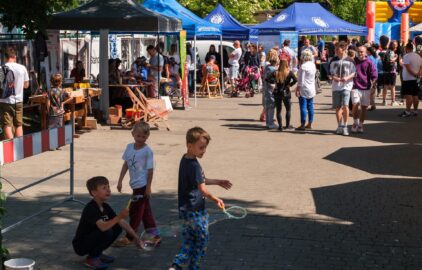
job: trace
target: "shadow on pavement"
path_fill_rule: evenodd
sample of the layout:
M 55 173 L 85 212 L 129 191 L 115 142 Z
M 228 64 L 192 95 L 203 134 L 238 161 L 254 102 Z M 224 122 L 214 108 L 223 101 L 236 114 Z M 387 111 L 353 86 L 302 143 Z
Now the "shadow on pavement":
M 422 259 L 420 246 L 422 235 L 420 230 L 421 218 L 419 214 L 421 207 L 422 180 L 390 179 L 377 178 L 358 182 L 312 189 L 312 193 L 318 214 L 328 216 L 303 215 L 299 217 L 290 217 L 267 215 L 262 213 L 277 206 L 268 205 L 255 201 L 226 200 L 227 205 L 239 205 L 249 209 L 249 215 L 244 220 L 225 220 L 210 226 L 210 243 L 202 269 L 222 270 L 259 269 L 271 270 L 288 269 L 417 269 Z M 80 205 L 72 203 L 66 203 L 36 218 L 5 235 L 4 245 L 11 249 L 13 257 L 28 257 L 35 259 L 40 269 L 83 269 L 82 262 L 83 258 L 75 255 L 70 244 L 82 209 Z M 106 252 L 117 257 L 116 262 L 109 269 L 167 269 L 180 244 L 180 238 L 165 238 L 159 248 L 150 252 L 141 251 L 133 247 L 119 248 L 111 248 Z M 157 193 L 152 196 L 152 205 L 156 221 L 163 224 L 177 219 L 176 205 L 177 201 L 175 194 Z M 46 203 L 58 199 L 54 196 L 46 196 L 39 199 L 22 201 L 18 199 L 8 200 L 7 207 L 14 214 L 16 209 L 32 210 L 40 207 L 40 202 Z M 110 203 L 116 211 L 126 206 L 129 195 L 114 195 Z M 88 196 L 77 196 L 84 201 L 89 201 Z M 212 204 L 208 202 L 208 208 L 214 208 Z
M 401 145 L 391 145 L 383 146 L 342 148 L 324 158 L 325 159 L 344 165 L 368 172 L 368 173 L 374 174 L 405 176 L 422 177 L 422 172 L 421 168 L 422 160 L 422 145 L 416 145 L 405 144 Z

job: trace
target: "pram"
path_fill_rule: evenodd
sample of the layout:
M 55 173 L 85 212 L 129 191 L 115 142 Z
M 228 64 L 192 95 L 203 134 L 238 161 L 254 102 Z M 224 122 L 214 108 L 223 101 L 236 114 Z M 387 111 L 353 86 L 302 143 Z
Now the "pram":
M 258 91 L 258 83 L 260 76 L 260 71 L 259 67 L 255 66 L 246 66 L 243 70 L 241 78 L 236 80 L 236 86 L 233 90 L 231 94 L 232 97 L 238 97 L 240 93 L 240 91 L 245 91 L 245 97 L 253 97 L 255 93 L 255 91 Z

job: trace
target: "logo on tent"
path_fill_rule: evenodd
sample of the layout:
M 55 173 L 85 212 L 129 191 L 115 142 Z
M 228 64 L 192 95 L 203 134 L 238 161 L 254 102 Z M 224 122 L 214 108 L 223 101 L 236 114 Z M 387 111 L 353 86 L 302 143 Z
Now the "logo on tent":
M 281 14 L 276 20 L 276 22 L 282 22 L 286 20 L 288 16 L 287 14 Z
M 312 17 L 312 21 L 317 25 L 324 28 L 328 28 L 329 26 L 329 24 L 319 17 Z
M 210 21 L 214 24 L 221 24 L 225 21 L 224 20 L 223 16 L 219 15 L 215 15 L 213 16 L 212 16 Z

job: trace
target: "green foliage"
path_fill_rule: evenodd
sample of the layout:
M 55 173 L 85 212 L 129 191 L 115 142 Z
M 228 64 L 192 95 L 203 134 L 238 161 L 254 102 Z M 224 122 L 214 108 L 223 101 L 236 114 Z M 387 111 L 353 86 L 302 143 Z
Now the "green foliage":
M 21 0 L 18 2 L 15 0 L 0 0 L 0 23 L 12 30 L 15 27 L 21 28 L 28 39 L 32 39 L 38 30 L 44 31 L 48 23 L 48 17 L 53 13 L 67 10 L 79 6 L 79 0 Z
M 311 1 L 302 1 L 305 2 L 318 2 L 320 3 L 331 12 L 342 19 L 351 23 L 363 25 L 365 24 L 366 8 L 366 0 L 346 0 L 348 1 L 342 0 L 313 0 Z M 272 8 L 282 8 L 286 7 L 292 3 L 299 1 L 287 0 L 272 0 Z
M 233 16 L 242 23 L 255 23 L 253 15 L 255 12 L 267 9 L 271 9 L 272 5 L 272 0 L 179 0 L 178 2 L 202 18 L 208 14 L 219 4 L 223 5 L 226 10 Z

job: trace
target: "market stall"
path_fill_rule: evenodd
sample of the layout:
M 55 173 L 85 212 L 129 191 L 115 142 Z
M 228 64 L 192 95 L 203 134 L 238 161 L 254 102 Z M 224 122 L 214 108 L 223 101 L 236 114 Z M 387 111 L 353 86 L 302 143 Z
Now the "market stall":
M 99 87 L 102 91 L 101 100 L 101 110 L 105 117 L 107 117 L 110 100 L 108 77 L 109 72 L 108 67 L 109 52 L 108 43 L 109 41 L 108 36 L 110 32 L 115 33 L 146 33 L 158 35 L 166 33 L 178 33 L 181 29 L 181 24 L 179 20 L 156 13 L 141 6 L 132 0 L 118 1 L 120 0 L 94 0 L 71 11 L 54 14 L 48 26 L 49 29 L 70 30 L 82 30 L 99 32 L 100 36 L 100 70 Z

